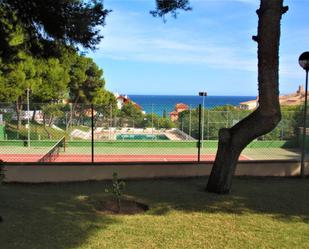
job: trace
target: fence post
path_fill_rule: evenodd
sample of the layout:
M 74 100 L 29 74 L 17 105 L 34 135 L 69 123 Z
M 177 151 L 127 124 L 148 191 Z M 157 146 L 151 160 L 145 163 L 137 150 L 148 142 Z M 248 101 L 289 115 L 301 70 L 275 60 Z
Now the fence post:
M 91 106 L 91 162 L 94 163 L 94 108 L 92 103 Z
M 192 134 L 191 135 L 192 125 L 192 119 L 191 115 L 192 117 L 191 110 L 191 105 L 189 105 L 189 134 L 190 138 Z
M 109 126 L 110 124 L 109 131 L 109 140 L 111 140 L 111 136 L 112 130 L 111 130 L 113 126 L 113 108 L 111 103 L 110 106 L 110 121 Z
M 200 162 L 200 157 L 201 141 L 201 110 L 202 112 L 201 104 L 199 104 L 199 109 L 198 107 L 199 111 L 199 125 L 198 132 L 199 130 L 198 135 L 198 162 Z
M 210 112 L 211 111 L 207 110 L 207 140 L 210 140 L 210 133 L 209 122 Z

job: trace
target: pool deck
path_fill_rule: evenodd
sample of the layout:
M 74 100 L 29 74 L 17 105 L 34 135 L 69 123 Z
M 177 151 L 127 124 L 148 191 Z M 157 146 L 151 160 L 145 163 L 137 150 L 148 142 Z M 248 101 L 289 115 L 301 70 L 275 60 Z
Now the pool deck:
M 97 127 L 94 131 L 94 136 L 95 140 L 118 140 L 116 136 L 123 135 L 162 135 L 166 136 L 169 140 L 176 141 L 191 140 L 195 140 L 192 137 L 176 128 L 168 129 L 144 128 L 139 128 L 129 127 L 118 129 L 114 127 L 108 128 L 110 129 L 105 129 L 101 127 Z M 70 135 L 74 138 L 89 139 L 89 138 L 91 131 L 86 132 L 75 129 Z M 139 140 L 141 139 L 136 139 Z

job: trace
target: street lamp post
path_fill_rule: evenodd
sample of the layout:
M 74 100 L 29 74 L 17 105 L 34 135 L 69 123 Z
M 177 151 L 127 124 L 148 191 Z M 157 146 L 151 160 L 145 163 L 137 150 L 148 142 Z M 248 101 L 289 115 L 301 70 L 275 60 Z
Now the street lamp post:
M 110 125 L 109 130 L 109 140 L 111 140 L 111 131 L 113 124 L 113 108 L 111 104 L 110 107 L 110 122 L 109 127 Z
M 152 103 L 152 108 L 151 117 L 152 131 L 152 135 L 154 131 L 152 130 L 154 129 L 153 125 L 154 127 L 153 122 L 153 105 Z
M 30 146 L 30 99 L 29 101 L 30 90 L 31 89 L 27 88 L 27 113 L 28 129 L 28 139 L 27 143 L 28 142 L 27 144 L 29 148 Z
M 305 176 L 305 148 L 306 132 L 306 128 L 307 110 L 307 98 L 308 84 L 308 80 L 309 62 L 309 51 L 302 53 L 299 58 L 299 63 L 302 68 L 306 71 L 305 93 L 305 95 L 304 112 L 303 121 L 303 131 L 302 144 L 301 163 L 301 172 L 300 174 L 303 179 Z
M 189 109 L 189 135 L 190 139 L 191 137 L 192 123 L 191 125 L 192 121 L 191 106 L 190 104 Z
M 204 132 L 204 114 L 205 116 L 204 111 L 205 97 L 207 96 L 207 92 L 199 92 L 199 96 L 202 96 L 202 125 L 201 129 L 202 127 L 202 132 L 201 137 L 202 137 L 201 141 L 202 139 L 202 143 L 201 147 L 203 148 Z

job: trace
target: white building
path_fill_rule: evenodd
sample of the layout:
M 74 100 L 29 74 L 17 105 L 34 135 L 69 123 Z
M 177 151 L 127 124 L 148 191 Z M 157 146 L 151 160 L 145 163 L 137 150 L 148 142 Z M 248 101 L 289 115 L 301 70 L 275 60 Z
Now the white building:
M 116 97 L 117 104 L 117 108 L 120 109 L 122 108 L 124 104 L 128 103 L 130 100 L 127 95 L 121 95 L 118 93 L 114 93 L 115 99 Z
M 258 104 L 258 99 L 254 99 L 256 100 L 245 101 L 247 102 L 241 102 L 239 106 L 240 109 L 247 110 L 253 110 L 257 108 Z
M 145 114 L 145 112 L 142 107 L 133 101 L 126 95 L 121 95 L 117 93 L 114 93 L 115 99 L 116 97 L 117 104 L 117 108 L 120 109 L 122 108 L 124 104 L 131 103 L 136 107 L 141 110 L 142 113 Z
M 30 112 L 26 111 L 21 111 L 20 114 L 20 120 L 25 120 L 32 119 L 34 112 L 33 110 L 28 111 Z M 43 112 L 41 110 L 37 110 L 35 114 L 34 120 L 39 121 L 39 122 L 43 120 Z M 12 116 L 12 120 L 17 120 L 17 116 L 15 112 L 14 113 Z

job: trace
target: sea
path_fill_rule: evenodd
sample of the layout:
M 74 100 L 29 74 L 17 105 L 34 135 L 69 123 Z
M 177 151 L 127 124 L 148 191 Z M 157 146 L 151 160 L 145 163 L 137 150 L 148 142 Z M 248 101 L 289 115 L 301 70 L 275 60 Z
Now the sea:
M 182 103 L 187 104 L 191 108 L 195 108 L 203 102 L 203 97 L 197 96 L 183 95 L 135 95 L 131 94 L 133 95 L 128 95 L 128 97 L 142 107 L 146 113 L 155 113 L 162 116 L 164 110 L 168 113 L 174 110 L 176 103 Z M 206 96 L 204 100 L 204 104 L 205 108 L 212 108 L 218 106 L 223 106 L 228 105 L 239 106 L 240 103 L 243 102 L 255 99 L 255 96 Z

